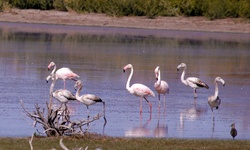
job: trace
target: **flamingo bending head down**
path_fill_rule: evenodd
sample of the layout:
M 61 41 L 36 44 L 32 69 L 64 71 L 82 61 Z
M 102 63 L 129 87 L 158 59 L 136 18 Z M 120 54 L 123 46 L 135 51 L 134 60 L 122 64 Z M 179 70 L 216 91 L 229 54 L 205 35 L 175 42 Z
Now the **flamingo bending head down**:
M 65 88 L 65 80 L 72 80 L 76 81 L 75 77 L 76 78 L 78 78 L 80 77 L 71 70 L 71 69 L 64 67 L 59 69 L 55 72 L 56 68 L 56 64 L 53 62 L 52 62 L 48 65 L 48 69 L 49 71 L 51 67 L 54 66 L 54 68 L 51 73 L 55 73 L 55 79 L 55 80 L 60 79 L 62 79 L 64 82 L 64 90 Z

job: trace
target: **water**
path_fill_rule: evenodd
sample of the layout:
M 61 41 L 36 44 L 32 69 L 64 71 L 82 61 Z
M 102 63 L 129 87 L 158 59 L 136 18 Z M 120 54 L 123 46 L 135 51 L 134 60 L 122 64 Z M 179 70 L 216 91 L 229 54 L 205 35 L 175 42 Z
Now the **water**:
M 81 94 L 88 93 L 97 95 L 106 102 L 106 117 L 108 122 L 104 130 L 104 134 L 119 137 L 143 137 L 206 138 L 231 139 L 229 126 L 234 122 L 238 131 L 237 139 L 250 139 L 250 123 L 249 119 L 250 109 L 249 93 L 250 85 L 250 67 L 250 34 L 237 34 L 175 31 L 147 30 L 112 28 L 69 26 L 5 23 L 0 23 L 0 104 L 0 137 L 22 137 L 29 136 L 37 129 L 42 132 L 41 126 L 34 128 L 30 126 L 27 120 L 32 124 L 32 120 L 23 116 L 24 112 L 20 103 L 21 98 L 26 109 L 31 112 L 34 110 L 34 104 L 45 107 L 45 102 L 49 100 L 49 89 L 51 82 L 46 83 L 45 79 L 49 74 L 47 67 L 50 62 L 54 61 L 58 68 L 68 67 L 78 74 L 84 85 Z M 154 71 L 155 67 L 160 65 L 162 79 L 168 82 L 170 89 L 170 94 L 166 95 L 165 114 L 163 106 L 163 96 L 161 96 L 161 108 L 159 114 L 157 97 L 147 97 L 153 106 L 151 116 L 149 106 L 143 99 L 142 112 L 140 117 L 140 98 L 128 93 L 125 87 L 130 71 L 122 72 L 123 67 L 129 63 L 133 64 L 134 74 L 131 83 L 143 83 L 153 90 L 157 94 L 154 89 L 155 78 Z M 177 66 L 183 62 L 187 63 L 187 69 L 186 77 L 193 76 L 199 77 L 210 86 L 209 90 L 205 89 L 197 89 L 198 99 L 193 99 L 193 90 L 182 83 L 180 79 L 182 71 L 177 71 Z M 223 100 L 218 110 L 214 109 L 214 123 L 211 110 L 207 102 L 208 97 L 214 94 L 214 79 L 218 75 L 227 82 L 224 88 L 219 82 L 219 96 Z M 78 119 L 87 117 L 87 107 L 77 102 L 68 104 L 70 111 Z M 104 121 L 102 117 L 92 125 L 89 131 L 102 134 Z M 89 107 L 91 117 L 102 111 L 102 104 L 96 104 Z M 66 80 L 66 88 L 74 93 L 74 81 Z M 63 81 L 58 79 L 54 89 L 63 89 Z M 53 108 L 59 107 L 59 101 L 53 100 Z

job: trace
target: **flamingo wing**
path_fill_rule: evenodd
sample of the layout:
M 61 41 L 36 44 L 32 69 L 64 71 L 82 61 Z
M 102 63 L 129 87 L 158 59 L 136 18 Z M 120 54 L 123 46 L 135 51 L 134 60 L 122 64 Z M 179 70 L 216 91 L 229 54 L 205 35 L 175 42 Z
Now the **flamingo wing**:
M 131 86 L 131 90 L 132 88 L 134 92 L 133 94 L 139 97 L 142 97 L 151 96 L 155 97 L 155 95 L 153 91 L 151 90 L 146 86 L 142 84 L 140 84 L 136 83 L 138 84 L 134 84 Z
M 187 78 L 187 81 L 190 83 L 194 84 L 199 87 L 207 87 L 205 88 L 209 89 L 209 86 L 198 78 L 194 77 L 191 77 Z
M 61 90 L 62 96 L 63 96 L 69 100 L 76 100 L 76 99 L 75 95 L 70 92 L 71 91 L 65 90 Z
M 97 102 L 102 102 L 102 100 L 98 97 L 96 95 L 90 94 L 85 94 L 83 95 L 77 100 L 88 106 L 91 105 L 95 104 Z
M 169 94 L 169 86 L 167 82 L 163 81 L 162 80 L 159 86 L 157 86 L 157 82 L 155 83 L 155 87 L 154 85 L 156 91 L 161 94 L 167 94 L 165 93 Z
M 56 71 L 56 76 L 57 74 L 58 78 L 65 79 L 71 79 L 78 78 L 80 77 L 71 70 L 72 69 L 67 68 L 63 67 L 65 68 L 61 68 Z

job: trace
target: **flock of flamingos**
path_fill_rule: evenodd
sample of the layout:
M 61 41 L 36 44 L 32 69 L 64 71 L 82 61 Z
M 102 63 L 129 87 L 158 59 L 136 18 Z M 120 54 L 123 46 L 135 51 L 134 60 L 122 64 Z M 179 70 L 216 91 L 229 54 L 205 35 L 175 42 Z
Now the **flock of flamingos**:
M 82 90 L 83 84 L 81 80 L 75 80 L 80 77 L 70 69 L 65 67 L 61 68 L 56 71 L 56 64 L 52 61 L 48 66 L 49 71 L 51 67 L 54 67 L 50 75 L 46 78 L 47 82 L 50 78 L 53 80 L 52 85 L 55 85 L 56 80 L 61 79 L 64 81 L 64 89 L 60 89 L 53 92 L 53 97 L 59 101 L 60 103 L 65 104 L 72 100 L 76 100 L 86 105 L 87 106 L 88 116 L 89 118 L 89 111 L 88 106 L 95 104 L 97 102 L 102 102 L 105 108 L 105 102 L 101 100 L 98 96 L 91 94 L 85 94 L 80 96 L 80 91 Z M 148 87 L 140 83 L 136 83 L 130 86 L 130 82 L 133 75 L 133 68 L 132 64 L 127 64 L 123 69 L 124 73 L 127 69 L 131 69 L 131 72 L 129 76 L 126 84 L 126 88 L 128 92 L 138 97 L 141 97 L 140 115 L 142 111 L 142 99 L 144 98 L 150 106 L 150 114 L 152 111 L 152 104 L 148 101 L 146 97 L 151 96 L 155 97 L 154 92 Z M 196 77 L 189 77 L 185 79 L 184 78 L 187 69 L 187 65 L 184 63 L 182 63 L 176 67 L 178 72 L 183 67 L 183 71 L 181 76 L 181 80 L 183 84 L 192 88 L 194 92 L 194 97 L 197 97 L 196 89 L 201 88 L 205 88 L 209 89 L 209 86 L 200 79 Z M 161 80 L 160 68 L 158 65 L 155 70 L 155 76 L 157 81 L 155 82 L 154 87 L 158 94 L 159 100 L 159 109 L 160 107 L 160 94 L 164 94 L 164 109 L 165 107 L 165 95 L 169 93 L 169 84 L 165 81 Z M 218 92 L 219 92 L 217 82 L 221 82 L 224 87 L 226 82 L 220 77 L 216 77 L 214 81 L 215 85 L 215 91 L 214 95 L 213 95 L 208 98 L 208 103 L 211 108 L 212 113 L 214 118 L 213 108 L 219 109 L 218 108 L 221 102 L 220 97 L 219 99 Z M 73 94 L 69 91 L 65 89 L 65 80 L 69 79 L 76 81 L 74 88 L 77 90 L 76 95 Z M 235 124 L 232 124 L 231 134 L 233 138 L 237 135 L 237 131 L 235 128 Z

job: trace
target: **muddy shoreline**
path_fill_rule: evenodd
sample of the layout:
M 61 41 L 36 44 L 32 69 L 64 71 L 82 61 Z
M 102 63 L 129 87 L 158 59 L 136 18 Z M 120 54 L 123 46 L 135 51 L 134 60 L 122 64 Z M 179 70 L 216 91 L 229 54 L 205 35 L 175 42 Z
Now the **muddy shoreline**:
M 241 33 L 250 34 L 250 24 L 248 20 L 241 18 L 232 18 L 220 19 L 211 21 L 204 17 L 158 17 L 154 19 L 149 19 L 145 17 L 111 17 L 104 14 L 92 13 L 85 14 L 81 13 L 56 11 L 54 10 L 41 10 L 29 9 L 25 10 L 15 9 L 10 9 L 0 13 L 0 22 L 25 23 L 47 24 L 68 25 L 87 26 L 110 27 L 132 28 L 139 29 L 157 29 L 162 30 L 185 31 L 197 31 L 212 32 L 235 33 Z

